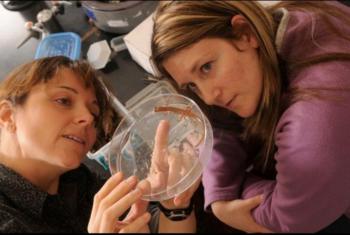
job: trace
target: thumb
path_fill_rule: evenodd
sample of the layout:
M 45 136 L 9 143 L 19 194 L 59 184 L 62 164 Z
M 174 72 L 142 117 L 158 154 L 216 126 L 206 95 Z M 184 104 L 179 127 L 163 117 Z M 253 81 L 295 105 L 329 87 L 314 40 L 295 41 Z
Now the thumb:
M 261 204 L 262 201 L 263 203 L 264 198 L 262 193 L 261 195 L 259 195 L 243 200 L 244 201 L 244 205 L 249 209 L 253 209 Z
M 149 202 L 141 199 L 140 199 L 134 203 L 131 208 L 125 220 L 128 221 L 133 220 L 137 217 L 138 217 L 147 211 Z M 147 180 L 143 180 L 141 181 L 140 181 L 137 187 L 144 193 L 142 194 L 148 194 L 150 191 L 150 184 Z
M 127 222 L 133 221 L 135 219 L 140 216 L 147 211 L 148 204 L 149 202 L 141 199 L 139 200 L 133 204 L 127 216 L 124 221 Z

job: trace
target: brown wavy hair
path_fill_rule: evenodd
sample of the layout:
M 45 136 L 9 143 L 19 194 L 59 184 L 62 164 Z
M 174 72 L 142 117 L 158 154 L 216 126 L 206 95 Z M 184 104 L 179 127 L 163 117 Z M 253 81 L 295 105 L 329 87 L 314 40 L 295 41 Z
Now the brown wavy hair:
M 101 80 L 97 75 L 95 70 L 84 60 L 78 61 L 71 61 L 68 57 L 60 56 L 54 56 L 35 60 L 20 66 L 13 70 L 0 84 L 0 100 L 9 100 L 14 105 L 23 105 L 27 98 L 33 86 L 34 86 L 40 83 L 45 83 L 52 79 L 59 70 L 63 68 L 67 68 L 74 72 L 84 83 L 86 88 L 93 87 L 94 89 L 98 105 L 100 109 L 100 114 L 97 120 L 97 139 L 91 151 L 95 151 L 108 142 L 112 135 L 114 130 L 120 119 L 113 107 L 109 98 L 108 91 Z

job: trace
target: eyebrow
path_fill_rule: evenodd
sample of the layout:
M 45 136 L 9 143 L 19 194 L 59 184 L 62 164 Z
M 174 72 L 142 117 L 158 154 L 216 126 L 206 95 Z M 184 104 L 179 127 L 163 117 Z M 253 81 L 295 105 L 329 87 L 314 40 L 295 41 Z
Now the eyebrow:
M 66 86 L 58 86 L 58 88 L 66 89 L 71 91 L 76 94 L 78 94 L 78 91 L 73 88 Z
M 75 89 L 71 87 L 65 86 L 58 86 L 58 88 L 60 88 L 68 90 L 76 94 L 79 94 L 79 92 Z M 98 112 L 100 112 L 100 108 L 96 99 L 92 102 L 98 109 Z
M 196 61 L 192 67 L 190 71 L 191 75 L 192 74 L 197 70 L 198 65 L 200 62 L 201 61 Z M 179 84 L 179 88 L 181 89 L 185 89 L 186 87 L 185 86 L 189 83 L 182 83 L 184 84 Z
M 203 63 L 208 61 L 211 56 L 212 58 L 212 53 L 209 51 L 204 51 L 198 59 L 197 57 L 197 61 L 195 61 L 194 65 L 191 70 L 191 73 L 194 73 L 197 69 L 200 64 L 204 64 Z

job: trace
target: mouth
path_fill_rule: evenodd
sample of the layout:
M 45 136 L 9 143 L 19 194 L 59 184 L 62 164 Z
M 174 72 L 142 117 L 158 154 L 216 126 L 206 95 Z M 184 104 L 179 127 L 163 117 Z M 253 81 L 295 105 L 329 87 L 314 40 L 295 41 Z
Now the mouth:
M 86 143 L 87 142 L 83 139 L 74 135 L 63 135 L 63 137 L 70 140 L 82 145 L 85 145 Z
M 234 97 L 225 104 L 225 108 L 230 108 L 233 103 L 235 100 L 237 96 L 236 94 L 235 96 L 232 96 Z

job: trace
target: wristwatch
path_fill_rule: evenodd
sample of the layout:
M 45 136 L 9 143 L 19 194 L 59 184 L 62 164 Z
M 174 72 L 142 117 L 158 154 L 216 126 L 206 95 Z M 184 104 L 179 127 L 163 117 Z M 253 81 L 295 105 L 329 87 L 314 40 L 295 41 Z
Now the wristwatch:
M 175 209 L 168 209 L 162 206 L 162 205 L 159 201 L 158 203 L 158 207 L 163 214 L 170 220 L 175 221 L 181 221 L 186 219 L 192 212 L 194 208 L 194 201 L 191 199 L 189 206 L 187 208 Z

